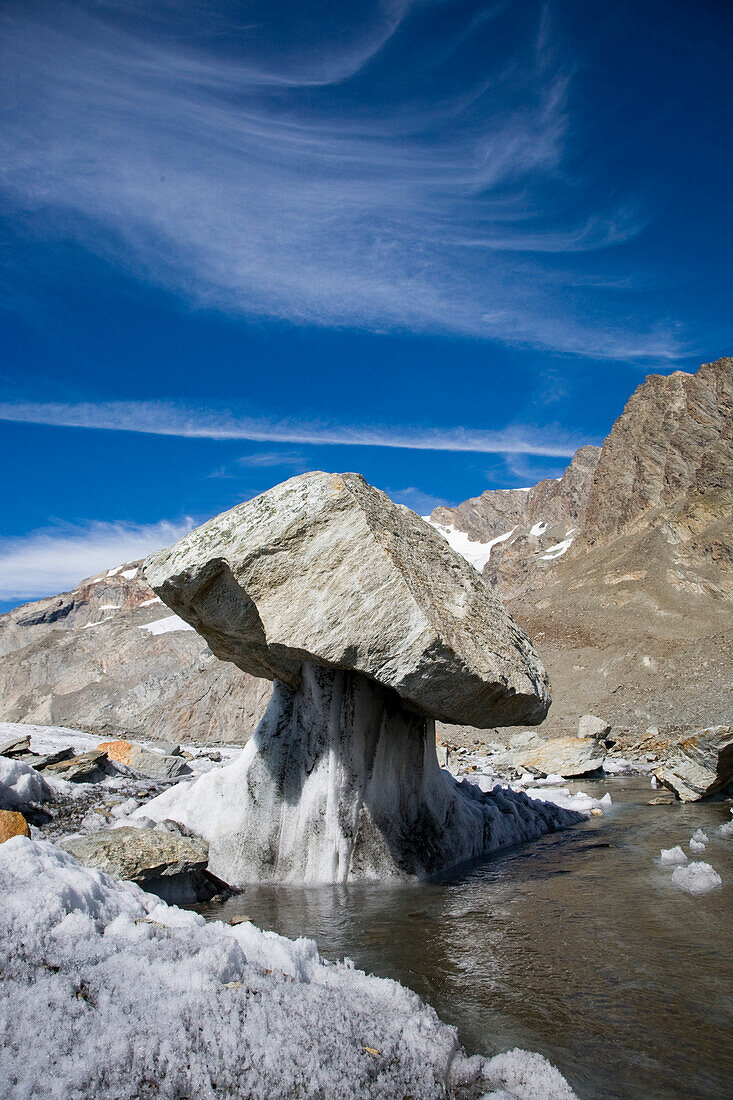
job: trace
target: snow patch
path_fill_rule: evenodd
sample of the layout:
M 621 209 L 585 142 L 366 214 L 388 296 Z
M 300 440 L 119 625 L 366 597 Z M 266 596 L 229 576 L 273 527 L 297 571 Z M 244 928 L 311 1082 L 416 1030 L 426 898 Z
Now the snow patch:
M 106 616 L 96 622 L 87 623 L 82 626 L 82 629 L 88 629 L 96 627 L 105 623 L 113 621 L 114 616 Z
M 550 561 L 556 560 L 564 554 L 571 547 L 574 538 L 571 536 L 565 538 L 563 541 L 549 548 L 545 553 L 541 555 L 541 560 Z
M 138 571 L 137 567 L 121 571 L 121 576 L 126 579 L 132 579 L 136 576 Z
M 142 602 L 137 605 L 139 607 L 145 607 L 150 606 L 154 604 L 163 602 L 160 597 L 156 596 L 152 598 Z
M 540 521 L 535 523 L 530 530 L 530 535 L 538 537 L 544 533 L 548 526 L 547 522 Z
M 193 627 L 178 616 L 172 615 L 138 627 L 152 635 L 159 635 L 171 632 L 180 631 L 193 631 Z
M 430 523 L 455 551 L 465 558 L 477 571 L 481 572 L 490 559 L 491 553 L 494 546 L 511 538 L 517 527 L 485 543 L 473 540 L 464 532 L 451 525 L 442 525 L 429 520 Z
M 121 565 L 108 570 L 105 577 L 113 577 L 120 573 L 125 566 Z

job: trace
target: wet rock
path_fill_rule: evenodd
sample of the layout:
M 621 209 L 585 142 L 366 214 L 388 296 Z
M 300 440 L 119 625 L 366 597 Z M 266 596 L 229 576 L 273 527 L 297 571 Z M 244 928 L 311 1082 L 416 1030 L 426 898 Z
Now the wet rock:
M 22 813 L 14 811 L 0 809 L 0 843 L 3 843 L 15 836 L 23 836 L 30 837 L 30 829 L 27 821 Z
M 588 775 L 601 769 L 606 755 L 606 749 L 592 738 L 563 737 L 550 740 L 535 748 L 514 755 L 514 765 L 542 778 L 548 775 L 561 775 L 567 778 Z
M 607 739 L 611 731 L 611 725 L 603 719 L 597 716 L 591 714 L 587 714 L 580 717 L 578 728 L 578 738 L 594 738 L 599 741 Z
M 208 900 L 221 890 L 221 884 L 207 874 L 208 844 L 204 839 L 184 836 L 162 829 L 121 827 L 117 829 L 99 831 L 89 835 L 65 838 L 58 845 L 86 865 L 134 882 L 172 903 L 184 904 L 199 900 Z
M 72 782 L 93 782 L 102 778 L 104 765 L 107 759 L 106 752 L 98 750 L 90 751 L 49 765 L 44 769 L 46 774 L 53 775 Z
M 733 783 L 733 727 L 721 725 L 694 731 L 672 746 L 663 764 L 655 770 L 655 777 L 666 786 L 674 791 L 683 802 L 696 801 L 722 792 Z

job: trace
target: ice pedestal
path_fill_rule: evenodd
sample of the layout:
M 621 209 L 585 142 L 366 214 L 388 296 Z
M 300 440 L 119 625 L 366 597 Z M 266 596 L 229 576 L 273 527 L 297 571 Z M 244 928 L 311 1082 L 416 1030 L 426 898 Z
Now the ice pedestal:
M 469 783 L 459 783 L 437 765 L 434 720 L 407 709 L 398 695 L 360 673 L 303 664 L 301 685 L 296 691 L 277 681 L 265 716 L 236 763 L 189 784 L 180 784 L 140 809 L 141 815 L 178 820 L 210 841 L 209 870 L 234 887 L 255 881 L 322 883 L 427 876 L 510 843 L 532 838 L 579 819 L 554 807 L 539 807 L 522 795 L 504 791 L 485 794 Z

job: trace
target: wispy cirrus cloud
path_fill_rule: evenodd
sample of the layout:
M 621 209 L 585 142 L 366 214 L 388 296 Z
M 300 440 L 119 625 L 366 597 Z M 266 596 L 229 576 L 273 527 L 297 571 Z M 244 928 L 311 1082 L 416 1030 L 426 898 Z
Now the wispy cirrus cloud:
M 472 10 L 392 0 L 366 5 L 264 3 L 205 5 L 193 0 L 147 4 L 139 0 L 10 0 L 1 18 L 0 85 L 5 121 L 0 140 L 0 184 L 16 218 L 33 217 L 34 231 L 70 237 L 117 268 L 200 305 L 240 316 L 283 319 L 294 323 L 469 334 L 518 345 L 614 359 L 675 359 L 681 351 L 678 333 L 661 318 L 651 326 L 630 318 L 617 325 L 601 279 L 581 297 L 557 294 L 557 258 L 596 252 L 637 236 L 646 218 L 628 201 L 590 199 L 566 164 L 573 133 L 569 69 L 549 47 L 550 32 L 540 4 L 525 6 L 525 37 L 510 52 L 498 48 L 491 27 L 507 4 L 477 2 Z
M 63 524 L 31 532 L 20 537 L 0 538 L 0 602 L 27 600 L 73 588 L 80 580 L 113 566 L 145 557 L 152 552 L 175 541 L 192 529 L 194 522 L 188 518 L 175 522 L 163 521 L 148 525 L 119 522 L 92 521 L 86 524 Z
M 65 404 L 58 403 L 0 402 L 0 420 L 19 423 L 139 433 L 195 439 L 232 440 L 324 446 L 358 446 L 433 451 L 539 455 L 566 458 L 587 440 L 574 438 L 558 429 L 554 430 L 512 426 L 499 430 L 475 430 L 464 428 L 421 428 L 381 425 L 376 426 L 320 423 L 236 415 L 228 411 L 140 401 Z M 274 454 L 269 454 L 265 462 L 252 455 L 242 460 L 244 465 L 277 465 Z

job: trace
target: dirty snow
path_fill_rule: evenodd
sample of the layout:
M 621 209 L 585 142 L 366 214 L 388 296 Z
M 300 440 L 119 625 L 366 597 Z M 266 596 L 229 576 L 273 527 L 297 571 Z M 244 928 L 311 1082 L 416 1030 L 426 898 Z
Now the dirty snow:
M 192 631 L 194 628 L 177 615 L 171 615 L 140 626 L 138 629 L 144 630 L 150 634 L 157 635 L 178 631 Z
M 467 1097 L 497 1089 L 516 1100 L 573 1100 L 574 1093 L 559 1073 L 541 1055 L 515 1050 L 491 1058 L 467 1057 L 458 1044 L 457 1033 L 400 983 L 366 975 L 347 962 L 332 965 L 322 961 L 312 940 L 289 940 L 246 923 L 231 927 L 170 906 L 137 887 L 85 867 L 49 842 L 15 838 L 0 846 L 0 937 L 5 995 L 0 999 L 0 1072 L 8 1100 L 38 1096 L 92 1100 L 131 1100 L 154 1095 L 165 1100 L 191 1095 L 200 1100 L 318 1096 L 324 1100 L 416 1098 Z
M 701 894 L 706 893 L 722 884 L 722 879 L 709 863 L 701 862 L 692 862 L 685 866 L 680 866 L 676 868 L 672 876 L 672 880 L 676 885 L 692 894 Z

